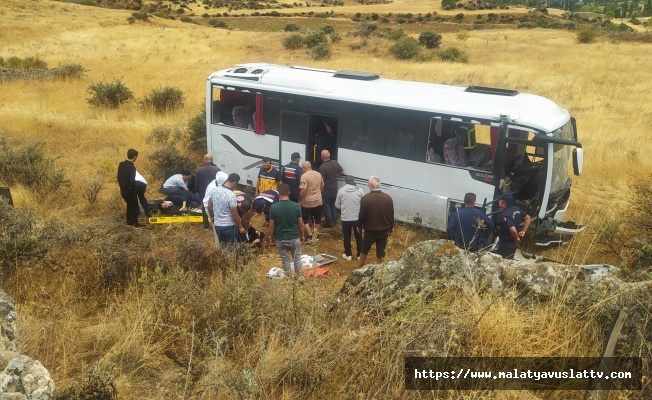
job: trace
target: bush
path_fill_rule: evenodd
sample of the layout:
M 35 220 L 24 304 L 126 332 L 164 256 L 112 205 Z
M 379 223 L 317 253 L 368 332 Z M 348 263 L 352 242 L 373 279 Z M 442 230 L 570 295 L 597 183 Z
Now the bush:
M 181 137 L 181 131 L 175 127 L 163 126 L 155 126 L 152 130 L 150 134 L 146 139 L 146 143 L 156 145 L 162 145 L 164 146 L 172 144 L 179 140 Z
M 467 54 L 463 51 L 455 47 L 450 47 L 440 52 L 439 55 L 440 60 L 448 62 L 468 63 L 468 58 Z
M 331 25 L 326 25 L 321 27 L 321 31 L 328 35 L 329 34 L 334 34 L 335 32 L 335 30 L 333 26 Z
M 595 42 L 596 40 L 596 34 L 594 30 L 590 28 L 583 28 L 578 31 L 577 36 L 577 42 L 582 44 L 586 44 Z
M 431 49 L 437 48 L 441 45 L 442 36 L 432 31 L 423 31 L 419 36 L 419 43 L 423 44 L 426 48 Z
M 26 70 L 35 69 L 47 69 L 47 63 L 39 58 L 38 56 L 28 57 L 24 59 L 15 56 L 11 56 L 5 61 L 3 61 L 2 66 L 11 69 L 22 69 Z
M 321 60 L 328 59 L 330 58 L 332 53 L 330 45 L 327 43 L 320 43 L 311 49 L 310 53 L 313 60 Z
M 462 31 L 457 32 L 456 36 L 457 40 L 464 42 L 469 39 L 470 35 L 468 31 L 464 30 L 460 30 Z
M 377 24 L 361 23 L 356 29 L 354 33 L 354 36 L 359 36 L 365 38 L 370 36 L 375 33 L 377 29 Z
M 10 276 L 20 264 L 32 259 L 41 259 L 49 250 L 50 246 L 45 234 L 46 230 L 38 227 L 37 221 L 31 210 L 21 209 L 19 214 L 3 197 L 0 197 L 0 276 Z
M 119 80 L 117 79 L 110 83 L 104 82 L 100 82 L 92 84 L 88 87 L 88 91 L 93 97 L 86 99 L 91 106 L 98 107 L 102 107 L 117 108 L 121 105 L 133 99 L 133 95 L 130 89 L 129 89 Z
M 159 179 L 163 178 L 165 174 L 171 172 L 178 173 L 178 171 L 188 170 L 192 171 L 196 168 L 197 164 L 190 156 L 183 154 L 174 146 L 168 146 L 154 152 L 151 157 L 152 160 Z
M 24 150 L 16 152 L 8 146 L 5 138 L 0 138 L 0 179 L 5 185 L 21 184 L 32 189 L 36 189 L 41 193 L 45 193 L 49 191 L 55 191 L 61 186 L 68 183 L 64 170 L 55 166 L 55 159 L 46 157 L 43 150 L 44 142 L 37 142 L 28 146 Z
M 56 78 L 63 80 L 78 80 L 82 78 L 86 71 L 86 70 L 82 65 L 78 64 L 63 64 L 57 68 L 53 69 L 54 74 Z
M 462 22 L 464 19 L 464 15 L 463 13 L 460 13 L 456 14 L 454 18 L 456 22 Z
M 442 9 L 445 10 L 452 10 L 458 7 L 457 6 L 456 0 L 442 0 L 441 5 Z
M 316 31 L 318 32 L 313 32 L 307 35 L 304 40 L 305 45 L 309 48 L 312 48 L 322 44 L 328 44 L 328 40 L 327 37 L 324 32 L 320 31 Z
M 304 39 L 302 35 L 298 34 L 292 34 L 284 39 L 283 42 L 284 47 L 289 50 L 294 50 L 298 49 L 302 47 L 304 43 Z
M 225 29 L 229 27 L 228 26 L 226 23 L 226 22 L 213 18 L 214 19 L 210 19 L 208 23 L 209 25 L 215 28 L 221 28 Z
M 605 14 L 605 18 L 608 20 L 610 20 L 615 18 L 615 14 L 614 11 L 607 11 Z
M 285 24 L 284 31 L 287 32 L 295 32 L 300 30 L 299 26 L 297 24 L 291 23 L 286 25 Z
M 147 22 L 149 21 L 149 17 L 147 13 L 143 12 L 135 11 L 137 12 L 134 12 L 130 15 L 136 20 L 138 20 Z
M 22 60 L 22 69 L 30 70 L 31 69 L 47 69 L 47 63 L 39 58 L 37 57 L 28 57 Z
M 395 41 L 396 41 L 406 36 L 405 32 L 402 28 L 393 29 L 389 27 L 384 27 L 378 31 L 377 35 L 380 37 Z
M 170 111 L 174 111 L 182 108 L 184 104 L 184 97 L 183 92 L 179 89 L 174 87 L 166 86 L 166 87 L 155 89 L 144 98 L 141 103 L 144 108 L 152 110 L 159 114 L 162 114 Z
M 406 37 L 399 40 L 393 45 L 391 46 L 389 50 L 392 55 L 397 58 L 403 60 L 413 59 L 418 55 L 420 50 L 419 45 L 416 40 Z
M 198 151 L 201 150 L 205 151 L 207 147 L 206 115 L 206 111 L 205 107 L 202 107 L 200 113 L 188 121 L 187 130 L 188 140 L 187 145 L 190 150 L 194 150 Z
M 70 387 L 62 391 L 55 393 L 53 400 L 111 400 L 118 399 L 118 392 L 115 383 L 115 378 L 112 371 L 106 372 L 102 372 L 99 367 L 95 366 L 84 372 L 81 383 L 74 382 Z

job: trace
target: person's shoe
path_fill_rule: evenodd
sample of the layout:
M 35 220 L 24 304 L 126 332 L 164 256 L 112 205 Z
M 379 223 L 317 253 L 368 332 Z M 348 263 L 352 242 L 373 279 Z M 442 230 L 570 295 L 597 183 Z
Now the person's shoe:
M 342 258 L 348 261 L 351 261 L 352 260 L 352 256 L 347 256 L 345 253 L 344 255 L 343 253 Z
M 181 208 L 180 207 L 179 212 L 183 212 L 187 211 L 187 208 L 183 207 L 185 208 Z
M 138 223 L 134 223 L 136 224 L 130 225 L 136 228 L 141 228 L 145 227 L 145 225 Z
M 192 213 L 196 213 L 200 214 L 202 213 L 201 209 L 197 208 L 191 208 L 187 210 Z

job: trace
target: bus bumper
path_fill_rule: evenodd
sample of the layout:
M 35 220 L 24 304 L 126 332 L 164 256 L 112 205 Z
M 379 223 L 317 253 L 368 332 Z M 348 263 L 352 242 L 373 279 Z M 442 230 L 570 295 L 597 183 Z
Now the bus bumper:
M 539 227 L 544 229 L 538 229 L 539 233 L 535 237 L 535 245 L 539 247 L 549 247 L 562 245 L 571 240 L 573 236 L 581 232 L 586 228 L 586 224 L 582 225 L 578 224 L 574 221 L 562 221 L 571 201 L 567 201 L 563 208 L 555 211 L 547 218 L 539 224 Z

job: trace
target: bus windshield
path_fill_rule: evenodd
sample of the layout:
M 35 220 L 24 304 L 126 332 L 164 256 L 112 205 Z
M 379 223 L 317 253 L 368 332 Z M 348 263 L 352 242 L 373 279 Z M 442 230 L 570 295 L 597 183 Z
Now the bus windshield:
M 551 182 L 551 193 L 557 193 L 565 189 L 570 186 L 569 171 L 569 164 L 571 149 L 569 145 L 553 144 L 553 155 L 554 153 Z M 571 121 L 568 121 L 565 125 L 553 132 L 553 136 L 561 138 L 571 140 L 573 139 L 573 127 Z

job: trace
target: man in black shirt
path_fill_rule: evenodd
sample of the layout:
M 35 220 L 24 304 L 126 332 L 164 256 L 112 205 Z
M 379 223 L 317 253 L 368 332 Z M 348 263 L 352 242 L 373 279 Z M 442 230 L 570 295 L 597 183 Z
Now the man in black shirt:
M 127 160 L 121 162 L 118 167 L 117 178 L 121 194 L 126 204 L 126 217 L 127 225 L 137 227 L 141 227 L 144 226 L 138 223 L 138 217 L 140 213 L 138 205 L 138 201 L 135 182 L 136 170 L 134 164 L 138 156 L 138 151 L 134 149 L 129 149 L 127 153 Z

